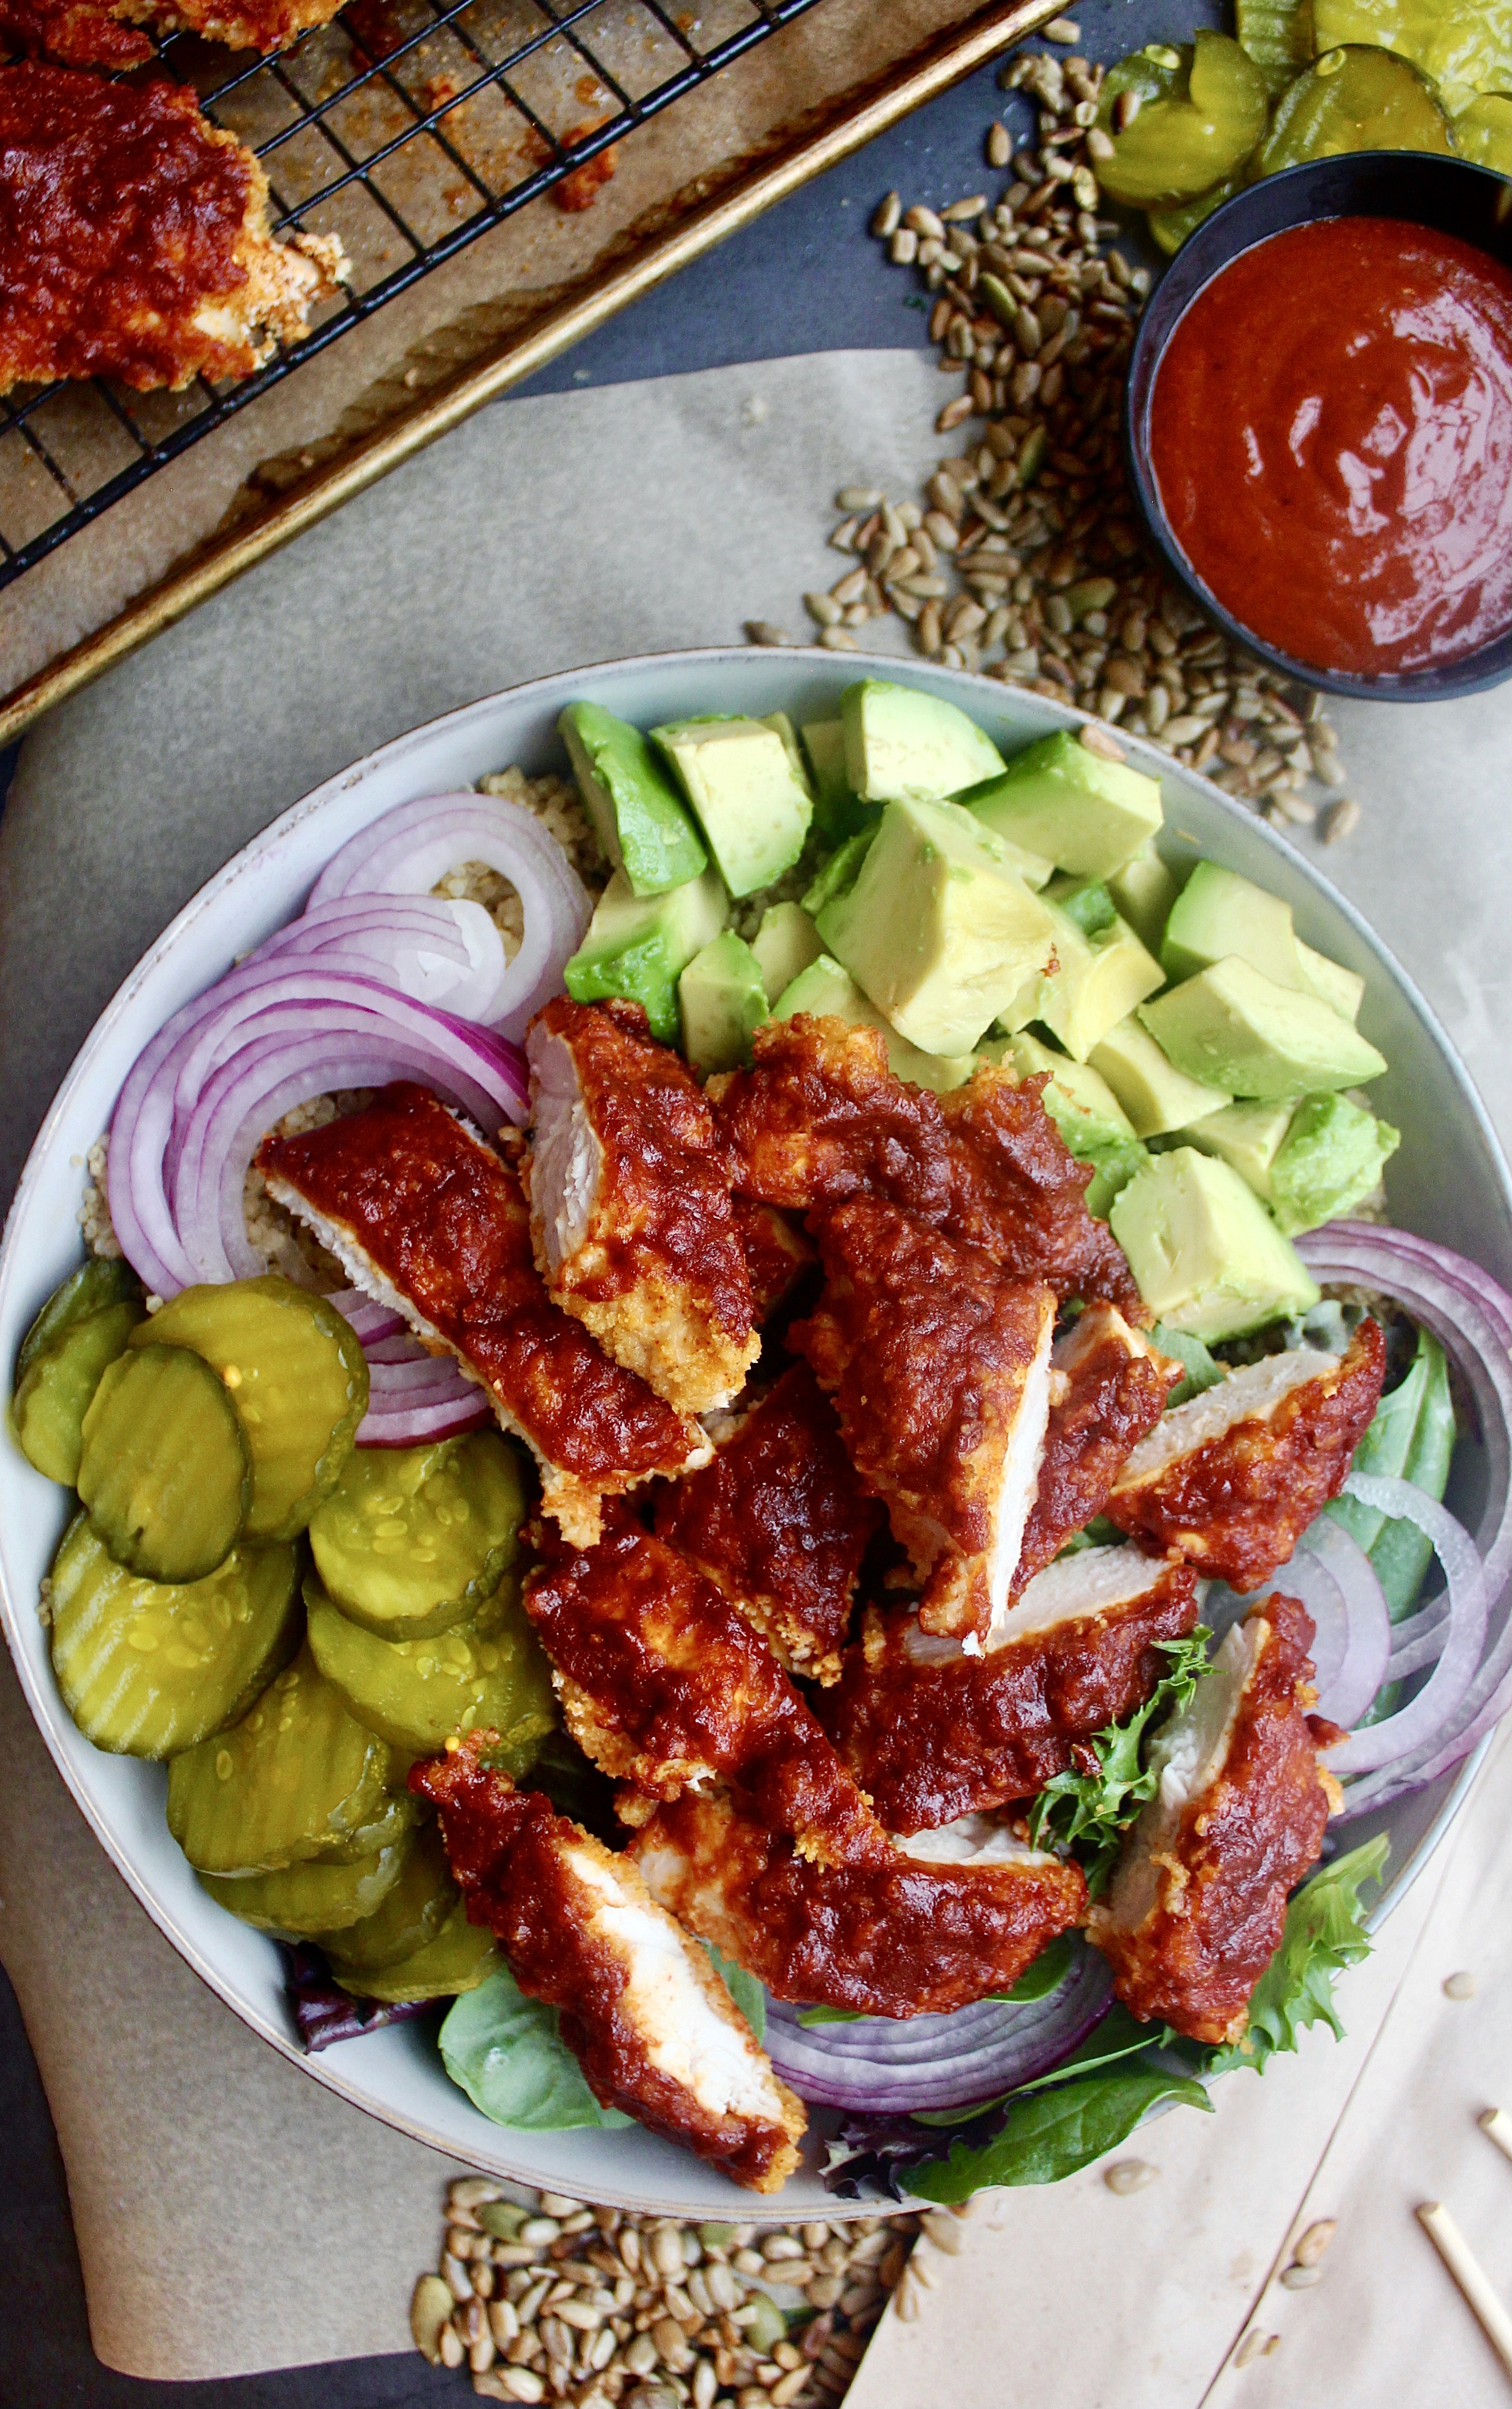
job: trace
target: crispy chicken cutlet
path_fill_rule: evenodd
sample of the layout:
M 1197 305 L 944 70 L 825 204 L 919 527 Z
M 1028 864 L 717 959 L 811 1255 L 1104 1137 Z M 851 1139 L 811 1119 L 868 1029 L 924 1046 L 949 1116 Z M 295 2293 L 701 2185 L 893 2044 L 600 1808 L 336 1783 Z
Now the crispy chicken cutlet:
M 1047 1421 L 1055 1297 L 1049 1287 L 1009 1278 L 987 1258 L 878 1199 L 858 1195 L 828 1213 L 817 1231 L 827 1284 L 814 1315 L 793 1325 L 788 1338 L 833 1397 L 847 1451 L 864 1484 L 886 1504 L 895 1537 L 908 1551 L 923 1591 L 919 1620 L 927 1631 L 969 1635 L 978 1646 L 1006 1608 L 1036 1485 Z
M 985 1065 L 961 1088 L 939 1098 L 891 1075 L 881 1031 L 797 1014 L 756 1030 L 751 1068 L 717 1076 L 707 1087 L 734 1161 L 737 1191 L 754 1200 L 813 1215 L 860 1193 L 880 1197 L 979 1248 L 1020 1279 L 1044 1281 L 1063 1297 L 1106 1298 L 1140 1322 L 1147 1318 L 1125 1259 L 1107 1226 L 1089 1216 L 1085 1200 L 1091 1169 L 1073 1157 L 1042 1105 L 1042 1076 L 1019 1081 L 1011 1069 Z
M 816 1253 L 795 1217 L 742 1197 L 731 1196 L 731 1213 L 745 1253 L 757 1326 L 764 1325 L 791 1297 L 804 1275 L 817 1262 Z
M 1182 1376 L 1182 1365 L 1162 1355 L 1110 1305 L 1090 1305 L 1052 1347 L 1049 1411 L 1035 1492 L 1012 1586 L 1015 1594 L 1054 1560 L 1065 1540 L 1099 1515 L 1130 1451 L 1159 1421 L 1171 1386 Z
M 703 1092 L 676 1053 L 653 1040 L 643 1008 L 633 1003 L 583 1003 L 557 996 L 535 1017 L 527 1036 L 534 1145 L 522 1162 L 536 1261 L 555 1304 L 583 1322 L 610 1354 L 682 1413 L 696 1414 L 729 1404 L 759 1350 L 745 1249 L 731 1215 L 729 1166 Z
M 785 1668 L 827 1684 L 837 1680 L 863 1559 L 885 1517 L 881 1504 L 862 1490 L 843 1446 L 834 1412 L 806 1363 L 793 1364 L 764 1395 L 717 1431 L 713 1463 L 657 1493 L 655 1522 L 658 1535 L 682 1549 L 752 1619 Z
M 270 356 L 278 340 L 295 341 L 305 330 L 310 307 L 348 273 L 344 252 L 337 238 L 302 234 L 281 243 L 269 235 L 267 179 L 252 151 L 202 115 L 193 90 L 160 79 L 139 87 L 55 66 L 24 62 L 0 70 L 0 394 L 17 383 L 105 375 L 139 390 L 249 375 Z
M 702 2157 L 751 2190 L 775 2192 L 794 2169 L 807 2118 L 801 2100 L 782 2083 L 703 1951 L 653 1897 L 634 1864 L 555 1812 L 540 1793 L 517 1791 L 508 1777 L 481 1762 L 493 1735 L 475 1734 L 411 1771 L 410 1787 L 437 1805 L 449 1859 L 473 1920 L 493 1929 L 522 1991 L 558 2009 L 561 2030 L 597 2099 Z
M 428 1346 L 451 1353 L 487 1392 L 502 1428 L 523 1438 L 541 1467 L 543 1508 L 576 1544 L 589 1545 L 598 1534 L 601 1501 L 658 1475 L 670 1477 L 707 1460 L 710 1445 L 698 1426 L 677 1414 L 635 1376 L 607 1357 L 588 1331 L 552 1303 L 533 1262 L 527 1212 L 516 1173 L 427 1089 L 399 1082 L 360 1111 L 295 1136 L 265 1140 L 257 1159 L 269 1192 L 310 1228 L 365 1291 L 399 1311 Z
M 1157 1643 L 1184 1637 L 1197 1623 L 1196 1575 L 1189 1567 L 1153 1560 L 1130 1547 L 1078 1550 L 1039 1574 L 1014 1607 L 1004 1637 L 979 1655 L 966 1655 L 956 1643 L 921 1635 L 914 1617 L 868 1615 L 861 1642 L 846 1652 L 840 1687 L 820 1704 L 820 1718 L 887 1828 L 906 1835 L 951 1823 L 962 1815 L 1030 1797 L 1070 1767 L 1099 1731 L 1130 1716 L 1149 1698 L 1167 1666 Z
M 151 56 L 151 45 L 142 28 L 149 25 L 159 36 L 184 29 L 234 49 L 252 49 L 267 53 L 290 44 L 310 28 L 327 22 L 337 14 L 338 0 L 0 0 L 0 47 L 28 58 L 48 58 L 75 65 L 124 66 Z
M 975 1818 L 912 1842 L 887 1840 L 835 1868 L 814 1866 L 727 1797 L 688 1796 L 658 1810 L 633 1842 L 632 1853 L 653 1895 L 685 1925 L 751 1971 L 779 1998 L 893 2017 L 944 2012 L 1010 1986 L 1050 1940 L 1080 1921 L 1086 1911 L 1086 1882 L 1079 1867 L 1023 1847 L 1005 1827 Z
M 1243 2040 L 1250 1995 L 1280 1942 L 1289 1893 L 1318 1859 L 1327 1818 L 1341 1798 L 1337 1783 L 1321 1767 L 1306 1709 L 1315 1700 L 1308 1655 L 1314 1623 L 1297 1600 L 1272 1594 L 1229 1631 L 1188 1707 L 1156 1732 L 1149 1753 L 1159 1785 L 1126 1839 L 1108 1897 L 1093 1909 L 1088 1933 L 1114 1967 L 1116 1994 L 1142 2019 L 1163 2022 L 1194 2040 L 1220 2044 Z
M 589 1551 L 548 1543 L 543 1562 L 525 1585 L 525 1606 L 553 1665 L 569 1727 L 588 1756 L 612 1777 L 631 1782 L 647 1796 L 673 1799 L 685 1788 L 728 1782 L 773 1832 L 791 1837 L 799 1854 L 828 1863 L 876 1831 L 868 1806 L 814 1717 L 753 1624 L 724 1592 L 679 1550 L 644 1530 L 625 1506 L 606 1508 L 602 1538 Z
M 1102 1509 L 1118 1527 L 1161 1549 L 1177 1548 L 1208 1575 L 1218 1576 L 1242 1592 L 1256 1588 L 1289 1560 L 1301 1535 L 1341 1488 L 1380 1397 L 1385 1369 L 1384 1339 L 1376 1322 L 1361 1320 L 1343 1357 L 1306 1346 L 1247 1365 L 1166 1414 L 1126 1461 Z

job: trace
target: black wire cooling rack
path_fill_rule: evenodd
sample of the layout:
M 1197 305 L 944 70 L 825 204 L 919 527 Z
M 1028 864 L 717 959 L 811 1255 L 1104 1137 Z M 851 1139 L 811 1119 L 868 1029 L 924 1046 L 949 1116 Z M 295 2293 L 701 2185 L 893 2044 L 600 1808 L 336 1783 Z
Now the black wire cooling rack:
M 355 0 L 336 19 L 269 59 L 216 50 L 189 35 L 173 35 L 155 46 L 172 77 L 195 88 L 206 113 L 256 151 L 269 178 L 275 230 L 338 234 L 353 264 L 352 285 L 316 312 L 309 333 L 243 382 L 142 394 L 101 381 L 16 389 L 0 402 L 0 588 L 8 584 L 228 418 L 472 240 L 594 162 L 607 148 L 696 89 L 817 0 Z

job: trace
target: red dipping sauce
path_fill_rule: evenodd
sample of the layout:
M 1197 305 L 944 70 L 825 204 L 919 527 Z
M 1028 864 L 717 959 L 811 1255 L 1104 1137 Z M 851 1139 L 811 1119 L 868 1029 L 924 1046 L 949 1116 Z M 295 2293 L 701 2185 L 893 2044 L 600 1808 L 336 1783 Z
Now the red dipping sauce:
M 1364 674 L 1399 672 L 1459 660 L 1512 625 L 1512 271 L 1460 238 L 1390 219 L 1362 217 L 1319 221 L 1275 235 L 1236 258 L 1202 290 L 1179 321 L 1158 370 L 1150 415 L 1150 463 L 1170 526 L 1194 573 L 1232 617 L 1275 649 L 1317 668 Z

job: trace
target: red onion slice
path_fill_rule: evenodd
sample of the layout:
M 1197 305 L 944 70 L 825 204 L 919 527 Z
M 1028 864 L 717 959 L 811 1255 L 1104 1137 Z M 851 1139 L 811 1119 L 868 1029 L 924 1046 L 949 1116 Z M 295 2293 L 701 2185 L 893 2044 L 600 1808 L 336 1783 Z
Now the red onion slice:
M 431 897 L 378 898 L 357 895 L 335 898 L 314 906 L 269 938 L 250 959 L 339 953 L 357 959 L 393 990 L 482 1024 L 489 1021 L 508 967 L 502 939 L 495 923 L 479 903 Z
M 1327 1754 L 1330 1769 L 1341 1779 L 1390 1767 L 1395 1775 L 1414 1750 L 1435 1747 L 1466 1695 L 1480 1661 L 1486 1637 L 1488 1595 L 1483 1565 L 1470 1536 L 1447 1508 L 1411 1483 L 1397 1478 L 1352 1473 L 1345 1483 L 1345 1493 L 1392 1519 L 1410 1521 L 1429 1537 L 1444 1569 L 1448 1590 L 1449 1630 L 1432 1676 L 1409 1703 L 1381 1722 L 1354 1732 Z M 1345 1814 L 1355 1814 L 1374 1801 L 1367 1783 L 1346 1794 Z
M 1384 1594 L 1367 1555 L 1343 1525 L 1321 1514 L 1304 1534 L 1278 1583 L 1300 1597 L 1313 1616 L 1318 1630 L 1313 1650 L 1318 1692 L 1317 1712 L 1349 1731 L 1375 1697 L 1386 1675 L 1391 1650 L 1391 1626 Z
M 475 1388 L 470 1397 L 459 1396 L 437 1402 L 430 1400 L 376 1413 L 370 1407 L 357 1432 L 356 1444 L 362 1448 L 387 1447 L 399 1448 L 427 1444 L 471 1430 L 491 1419 L 487 1400 Z

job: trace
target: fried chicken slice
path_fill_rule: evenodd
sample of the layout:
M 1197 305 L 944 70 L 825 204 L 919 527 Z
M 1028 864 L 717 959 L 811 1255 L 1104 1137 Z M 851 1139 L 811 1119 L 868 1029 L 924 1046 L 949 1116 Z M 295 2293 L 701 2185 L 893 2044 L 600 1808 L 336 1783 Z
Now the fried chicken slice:
M 525 1605 L 554 1666 L 569 1730 L 595 1763 L 652 1796 L 675 1799 L 684 1788 L 722 1782 L 739 1790 L 755 1814 L 805 1854 L 828 1863 L 877 1832 L 869 1808 L 811 1711 L 749 1619 L 682 1551 L 645 1531 L 624 1506 L 606 1509 L 602 1539 L 587 1551 L 548 1543 L 543 1562 L 525 1586 Z
M 659 1809 L 631 1846 L 651 1893 L 683 1923 L 757 1976 L 775 1998 L 893 2018 L 947 2012 L 1010 1986 L 1050 1940 L 1083 1919 L 1087 1887 L 1079 1867 L 1022 1847 L 1006 1829 L 973 1819 L 913 1844 L 888 1841 L 837 1867 L 815 1867 L 727 1797 L 687 1796 Z
M 611 1355 L 681 1412 L 695 1415 L 729 1403 L 760 1349 L 745 1249 L 731 1215 L 729 1166 L 710 1107 L 693 1076 L 672 1050 L 653 1041 L 643 1009 L 630 1002 L 585 1004 L 557 996 L 536 1016 L 526 1038 L 535 1142 L 522 1163 L 535 1259 L 555 1304 L 583 1322 Z
M 806 1271 L 817 1262 L 816 1252 L 793 1217 L 740 1196 L 731 1196 L 731 1213 L 744 1249 L 757 1327 L 762 1326 L 787 1302 Z
M 828 1283 L 814 1315 L 792 1326 L 788 1343 L 810 1362 L 821 1386 L 833 1396 L 847 1450 L 863 1484 L 885 1502 L 896 1539 L 908 1551 L 923 1591 L 919 1620 L 927 1631 L 984 1637 L 1005 1608 L 1031 1505 L 1047 1420 L 1055 1298 L 1049 1287 L 1011 1280 L 985 1255 L 929 1228 L 892 1204 L 859 1195 L 829 1211 L 817 1232 Z
M 778 2190 L 796 2165 L 807 2117 L 801 2101 L 780 2080 L 704 1953 L 652 1897 L 635 1866 L 553 1810 L 542 1793 L 517 1791 L 508 1777 L 481 1762 L 497 1734 L 473 1734 L 411 1771 L 410 1788 L 436 1803 L 452 1869 L 462 1889 L 470 1919 L 493 1929 L 522 1991 L 558 2009 L 560 2028 L 596 2098 L 716 2165 L 744 2186 L 763 2193 Z
M 1015 1594 L 1052 1562 L 1068 1537 L 1083 1529 L 1102 1508 L 1114 1483 L 1135 1446 L 1159 1422 L 1170 1388 L 1182 1375 L 1182 1365 L 1159 1353 L 1111 1305 L 1090 1305 L 1052 1348 L 1050 1406 L 1036 1489 L 1013 1583 Z
M 151 44 L 138 28 L 148 24 L 161 36 L 184 29 L 234 49 L 253 49 L 266 53 L 294 42 L 309 28 L 328 22 L 337 14 L 337 0 L 0 0 L 0 44 L 28 59 L 46 57 L 75 65 L 123 66 L 151 56 Z
M 1090 1168 L 1071 1155 L 1042 1105 L 1043 1076 L 1019 1082 L 1011 1069 L 983 1065 L 966 1085 L 942 1098 L 891 1075 L 881 1031 L 798 1014 L 755 1031 L 752 1067 L 713 1078 L 707 1089 L 733 1156 L 737 1190 L 756 1201 L 808 1213 L 821 1212 L 857 1194 L 877 1195 L 986 1252 L 1004 1269 L 1026 1280 L 1044 1280 L 1062 1297 L 1107 1298 L 1138 1321 L 1147 1319 L 1125 1259 L 1106 1225 L 1093 1220 L 1084 1202 Z
M 1266 1598 L 1224 1637 L 1211 1674 L 1200 1682 L 1188 1708 L 1154 1735 L 1149 1762 L 1159 1769 L 1159 1787 L 1126 1839 L 1108 1897 L 1093 1908 L 1088 1934 L 1114 1967 L 1116 1994 L 1138 2015 L 1207 2043 L 1237 2043 L 1246 2032 L 1249 1998 L 1280 1941 L 1289 1893 L 1318 1860 L 1331 1808 L 1340 1803 L 1339 1786 L 1321 1767 L 1305 1709 L 1312 1704 L 1312 1620 L 1297 1601 L 1276 1594 Z
M 846 1651 L 840 1687 L 820 1704 L 820 1718 L 888 1830 L 907 1834 L 951 1824 L 958 1817 L 1031 1796 L 1077 1761 L 1077 1752 L 1101 1730 L 1131 1715 L 1150 1695 L 1166 1666 L 1157 1643 L 1185 1637 L 1197 1623 L 1196 1576 L 1189 1567 L 1156 1561 L 1129 1547 L 1078 1551 L 1043 1571 L 1017 1600 L 1005 1637 L 978 1656 L 921 1634 L 914 1617 L 868 1616 L 861 1643 Z
M 398 1082 L 362 1110 L 296 1136 L 264 1140 L 257 1161 L 270 1193 L 306 1222 L 366 1292 L 399 1311 L 433 1350 L 450 1352 L 486 1391 L 501 1426 L 526 1442 L 541 1469 L 543 1507 L 575 1544 L 589 1545 L 598 1535 L 601 1502 L 657 1475 L 671 1477 L 708 1459 L 709 1444 L 698 1425 L 676 1414 L 640 1379 L 607 1358 L 586 1329 L 553 1305 L 532 1260 L 527 1212 L 515 1172 L 425 1089 Z
M 1289 1560 L 1301 1535 L 1345 1482 L 1355 1450 L 1374 1417 L 1385 1373 L 1384 1339 L 1376 1322 L 1361 1320 L 1342 1358 L 1309 1346 L 1260 1360 L 1166 1414 L 1123 1465 L 1103 1510 L 1118 1527 L 1162 1549 L 1178 1548 L 1206 1574 L 1220 1577 L 1241 1592 L 1255 1589 Z
M 826 1684 L 837 1681 L 862 1560 L 885 1516 L 879 1503 L 862 1491 L 842 1445 L 835 1415 L 806 1363 L 796 1363 L 721 1435 L 712 1464 L 657 1493 L 655 1510 L 656 1534 L 680 1548 L 751 1619 L 785 1668 Z
M 28 63 L 0 68 L 0 394 L 18 382 L 106 375 L 139 390 L 248 375 L 306 329 L 310 308 L 349 272 L 339 240 L 310 234 L 277 242 L 269 233 L 267 179 L 252 151 L 202 115 L 193 90 L 159 79 L 140 87 L 54 66 Z

